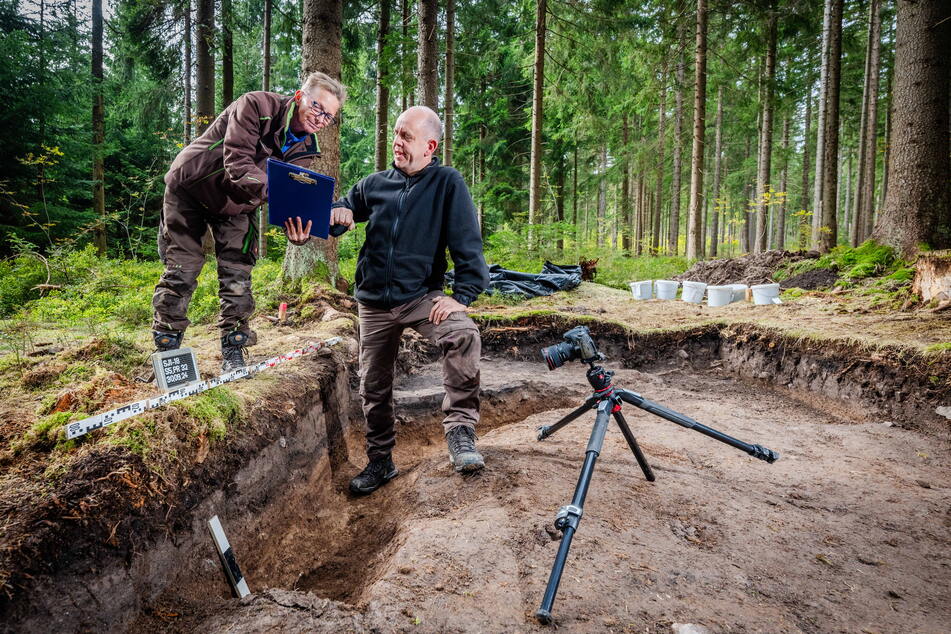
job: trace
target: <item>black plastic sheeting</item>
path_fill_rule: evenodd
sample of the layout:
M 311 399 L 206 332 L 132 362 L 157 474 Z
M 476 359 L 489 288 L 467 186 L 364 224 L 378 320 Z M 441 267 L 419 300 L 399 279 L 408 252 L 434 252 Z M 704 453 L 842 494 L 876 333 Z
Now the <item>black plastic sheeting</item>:
M 562 290 L 570 290 L 578 286 L 581 281 L 581 267 L 577 265 L 556 265 L 546 261 L 543 266 L 541 273 L 535 274 L 509 270 L 505 269 L 498 265 L 494 265 L 489 268 L 490 279 L 488 289 L 484 292 L 488 295 L 501 294 L 519 296 L 526 298 L 549 295 Z M 451 286 L 454 279 L 454 273 L 451 269 L 445 274 L 446 286 Z

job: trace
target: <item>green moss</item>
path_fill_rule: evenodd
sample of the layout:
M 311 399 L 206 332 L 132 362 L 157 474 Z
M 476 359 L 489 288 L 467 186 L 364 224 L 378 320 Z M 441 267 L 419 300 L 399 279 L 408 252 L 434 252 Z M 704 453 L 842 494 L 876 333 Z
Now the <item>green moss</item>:
M 926 347 L 925 349 L 925 353 L 936 354 L 947 352 L 951 352 L 951 342 L 943 342 L 941 343 L 933 344 Z
M 207 434 L 211 440 L 221 440 L 227 433 L 228 425 L 243 421 L 244 414 L 243 404 L 240 398 L 227 386 L 221 386 L 179 402 L 175 405 L 185 412 L 195 423 L 194 431 L 195 435 Z

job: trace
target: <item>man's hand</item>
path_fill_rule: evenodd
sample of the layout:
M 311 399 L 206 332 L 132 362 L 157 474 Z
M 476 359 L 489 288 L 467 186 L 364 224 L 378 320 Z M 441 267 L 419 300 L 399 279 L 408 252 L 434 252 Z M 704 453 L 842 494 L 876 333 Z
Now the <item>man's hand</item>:
M 429 318 L 433 324 L 438 325 L 443 321 L 448 318 L 450 314 L 457 312 L 466 312 L 466 306 L 460 303 L 449 296 L 442 295 L 432 300 L 433 304 Z
M 312 221 L 308 221 L 305 228 L 300 217 L 289 218 L 285 221 L 284 226 L 288 240 L 294 245 L 301 246 L 310 240 L 310 232 L 312 225 Z
M 353 212 L 349 208 L 343 207 L 332 208 L 331 212 L 330 225 L 342 225 L 347 226 L 348 230 L 352 230 L 355 226 L 353 218 Z

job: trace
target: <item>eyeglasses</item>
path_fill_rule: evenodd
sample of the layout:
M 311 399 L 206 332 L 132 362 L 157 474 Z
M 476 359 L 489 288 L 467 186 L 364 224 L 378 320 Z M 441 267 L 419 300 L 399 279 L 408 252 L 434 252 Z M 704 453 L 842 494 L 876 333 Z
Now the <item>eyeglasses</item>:
M 325 122 L 329 126 L 333 126 L 338 124 L 338 121 L 335 116 L 326 111 L 318 104 L 316 100 L 311 100 L 311 108 L 317 118 Z

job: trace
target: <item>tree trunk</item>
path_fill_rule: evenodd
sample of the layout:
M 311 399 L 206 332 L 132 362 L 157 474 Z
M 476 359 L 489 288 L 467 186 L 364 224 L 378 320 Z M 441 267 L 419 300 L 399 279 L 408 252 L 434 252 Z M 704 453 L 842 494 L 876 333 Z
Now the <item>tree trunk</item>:
M 623 173 L 621 187 L 621 216 L 623 220 L 622 243 L 622 247 L 626 252 L 630 252 L 632 245 L 631 220 L 630 182 L 629 159 L 629 130 L 628 113 L 625 111 L 622 116 L 622 147 L 621 152 Z M 637 123 L 635 119 L 635 127 Z
M 214 42 L 214 12 L 215 4 L 214 0 L 198 0 L 196 22 L 196 75 L 197 79 L 196 110 L 196 134 L 201 135 L 207 128 L 215 116 L 215 74 L 213 48 Z
M 535 249 L 535 234 L 534 225 L 540 222 L 541 166 L 543 114 L 544 66 L 547 0 L 537 0 L 535 32 L 534 74 L 533 85 L 531 143 L 528 224 L 528 249 Z
M 262 80 L 262 91 L 270 91 L 271 59 L 270 50 L 271 46 L 272 0 L 265 0 L 263 20 L 263 57 Z M 258 223 L 259 257 L 263 258 L 267 257 L 267 204 L 258 208 Z
M 737 231 L 739 240 L 739 246 L 742 253 L 750 253 L 750 215 L 749 211 L 751 194 L 749 182 L 744 186 L 743 193 L 743 206 Z M 745 138 L 745 147 L 743 160 L 741 164 L 745 166 L 750 154 L 751 148 L 751 140 L 749 134 Z
M 645 233 L 645 223 L 649 217 L 647 205 L 646 186 L 644 174 L 642 172 L 638 174 L 636 185 L 637 191 L 636 223 L 634 239 L 634 255 L 641 256 L 644 250 L 643 245 Z
M 839 149 L 839 101 L 841 60 L 843 0 L 826 0 L 831 5 L 828 53 L 827 84 L 825 95 L 825 114 L 823 135 L 824 169 L 822 175 L 822 211 L 818 245 L 819 252 L 825 253 L 836 246 L 838 234 L 837 227 L 837 200 L 836 195 L 838 180 L 837 160 Z
M 597 247 L 605 247 L 605 227 L 606 207 L 607 203 L 606 199 L 607 175 L 607 145 L 602 145 L 600 149 L 600 156 L 598 176 L 598 197 L 596 223 Z
M 721 214 L 721 199 L 720 195 L 721 175 L 722 137 L 723 101 L 723 86 L 719 85 L 717 93 L 717 110 L 715 128 L 714 173 L 714 178 L 712 190 L 713 206 L 711 233 L 712 237 L 710 251 L 710 256 L 714 258 L 718 255 L 718 238 L 719 218 Z
M 480 185 L 484 182 L 485 174 L 485 146 L 487 133 L 487 129 L 485 123 L 479 123 L 479 148 L 478 152 L 479 174 L 479 181 Z M 480 228 L 483 236 L 485 235 L 484 212 L 484 196 L 480 195 L 477 208 Z
M 777 19 L 776 13 L 770 7 L 767 19 L 767 46 L 763 82 L 763 98 L 761 116 L 761 128 L 759 155 L 759 168 L 757 176 L 757 203 L 756 236 L 753 250 L 758 253 L 766 250 L 768 246 L 767 214 L 769 210 L 771 194 L 770 175 L 771 171 L 773 100 L 773 88 L 775 75 L 776 57 Z
M 863 155 L 859 157 L 859 176 L 856 197 L 858 204 L 858 243 L 864 242 L 871 232 L 874 206 L 874 195 L 876 175 L 877 125 L 878 109 L 878 89 L 880 73 L 881 14 L 879 0 L 871 0 L 870 9 L 869 47 L 870 51 L 866 86 L 868 93 L 868 107 L 864 125 L 866 142 Z
M 93 158 L 92 180 L 93 188 L 93 211 L 99 219 L 96 225 L 94 239 L 98 255 L 105 256 L 107 248 L 105 200 L 104 199 L 104 112 L 103 89 L 103 19 L 102 0 L 92 0 L 92 39 L 91 70 L 93 94 L 92 106 Z
M 264 7 L 263 40 L 263 59 L 262 82 L 262 91 L 270 91 L 271 61 L 271 33 L 272 15 L 273 9 L 272 0 L 265 0 Z
M 707 24 L 707 11 L 706 0 L 697 0 L 696 38 L 694 119 L 691 167 L 691 176 L 690 199 L 688 217 L 687 259 L 696 259 L 702 256 L 702 237 L 703 171 L 705 132 L 706 70 Z
M 658 111 L 658 142 L 656 172 L 656 188 L 654 204 L 654 211 L 651 235 L 651 253 L 657 256 L 660 252 L 662 201 L 666 135 L 666 115 L 667 77 L 666 66 L 663 67 L 661 78 L 660 101 Z
M 319 71 L 339 80 L 341 76 L 341 64 L 342 0 L 304 0 L 303 14 L 302 57 L 302 75 L 306 76 L 313 72 Z M 288 243 L 281 275 L 286 279 L 297 279 L 313 275 L 336 286 L 339 274 L 337 259 L 337 239 L 329 238 L 325 240 L 313 239 L 301 247 Z M 340 149 L 339 136 L 340 126 L 330 126 L 317 133 L 322 154 L 313 161 L 311 168 L 336 180 L 334 198 L 339 196 Z
M 775 240 L 772 241 L 771 248 L 784 249 L 786 238 L 786 222 L 788 195 L 789 134 L 790 132 L 790 122 L 788 114 L 784 119 L 783 126 L 782 151 L 782 161 L 783 165 L 781 174 L 780 191 L 782 196 L 780 205 L 776 215 L 775 231 Z
M 946 45 L 951 39 L 951 11 L 946 3 L 898 0 L 895 57 L 892 98 L 892 129 L 889 141 L 891 148 L 887 177 L 891 185 L 874 231 L 873 238 L 893 247 L 905 258 L 913 256 L 923 244 L 931 248 L 951 247 L 951 160 L 949 156 L 949 58 Z
M 401 31 L 402 37 L 400 47 L 400 75 L 401 97 L 401 112 L 405 111 L 408 107 L 410 103 L 413 90 L 410 86 L 410 75 L 408 63 L 411 58 L 411 54 L 408 48 L 409 37 L 408 37 L 411 14 L 410 4 L 409 0 L 401 0 Z
M 576 229 L 576 237 L 575 242 L 577 243 L 578 209 L 578 148 L 577 141 L 575 141 L 573 152 L 573 173 L 572 196 L 572 222 Z
M 800 215 L 798 245 L 799 249 L 804 249 L 808 246 L 809 238 L 810 226 L 806 212 L 808 208 L 809 178 L 809 150 L 810 130 L 812 114 L 812 103 L 811 86 L 806 98 L 803 145 L 802 172 L 802 176 L 799 211 Z
M 438 11 L 436 0 L 418 0 L 419 31 L 418 40 L 417 92 L 419 104 L 438 111 L 438 75 L 437 42 Z
M 891 101 L 892 92 L 890 89 L 885 115 L 885 146 L 883 160 L 883 165 L 882 182 L 881 184 L 879 209 L 884 209 L 884 202 L 887 198 L 888 188 L 888 179 L 891 151 L 891 147 L 890 143 L 892 126 Z M 890 87 L 892 82 L 889 82 Z
M 685 70 L 685 64 L 683 54 L 679 58 L 676 72 L 675 115 L 675 126 L 673 144 L 673 167 L 671 193 L 671 205 L 668 229 L 668 254 L 676 256 L 678 252 L 681 191 L 682 153 L 683 113 L 683 89 Z M 678 39 L 682 50 L 684 42 L 683 28 L 681 27 Z
M 825 156 L 824 148 L 825 134 L 827 80 L 829 56 L 829 35 L 831 27 L 831 10 L 834 0 L 825 0 L 820 58 L 820 72 L 819 93 L 817 105 L 818 113 L 816 151 L 814 175 L 814 192 L 812 204 L 811 243 L 813 249 L 817 249 L 819 240 L 819 230 L 821 223 L 824 164 Z
M 192 9 L 191 0 L 186 0 L 185 6 L 183 31 L 184 49 L 183 78 L 184 78 L 184 124 L 183 134 L 184 140 L 183 145 L 187 146 L 191 142 L 192 136 L 192 21 L 191 17 Z
M 233 30 L 232 0 L 221 0 L 221 25 L 222 47 L 222 110 L 228 106 L 234 99 Z
M 391 0 L 380 0 L 380 8 L 376 46 L 377 58 L 376 89 L 376 110 L 375 169 L 381 171 L 386 169 L 389 155 L 388 132 L 389 78 L 389 61 L 387 57 L 386 44 L 390 20 L 390 6 Z
M 563 151 L 559 151 L 557 159 L 555 178 L 555 203 L 556 219 L 558 223 L 563 223 L 565 219 L 565 180 L 567 167 Z M 564 249 L 564 235 L 560 228 L 557 243 L 557 247 L 560 251 Z
M 454 74 L 455 70 L 454 57 L 454 29 L 455 15 L 454 0 L 447 0 L 446 11 L 447 24 L 446 29 L 445 89 L 444 110 L 445 108 L 444 123 L 443 160 L 446 166 L 452 166 L 454 99 Z

